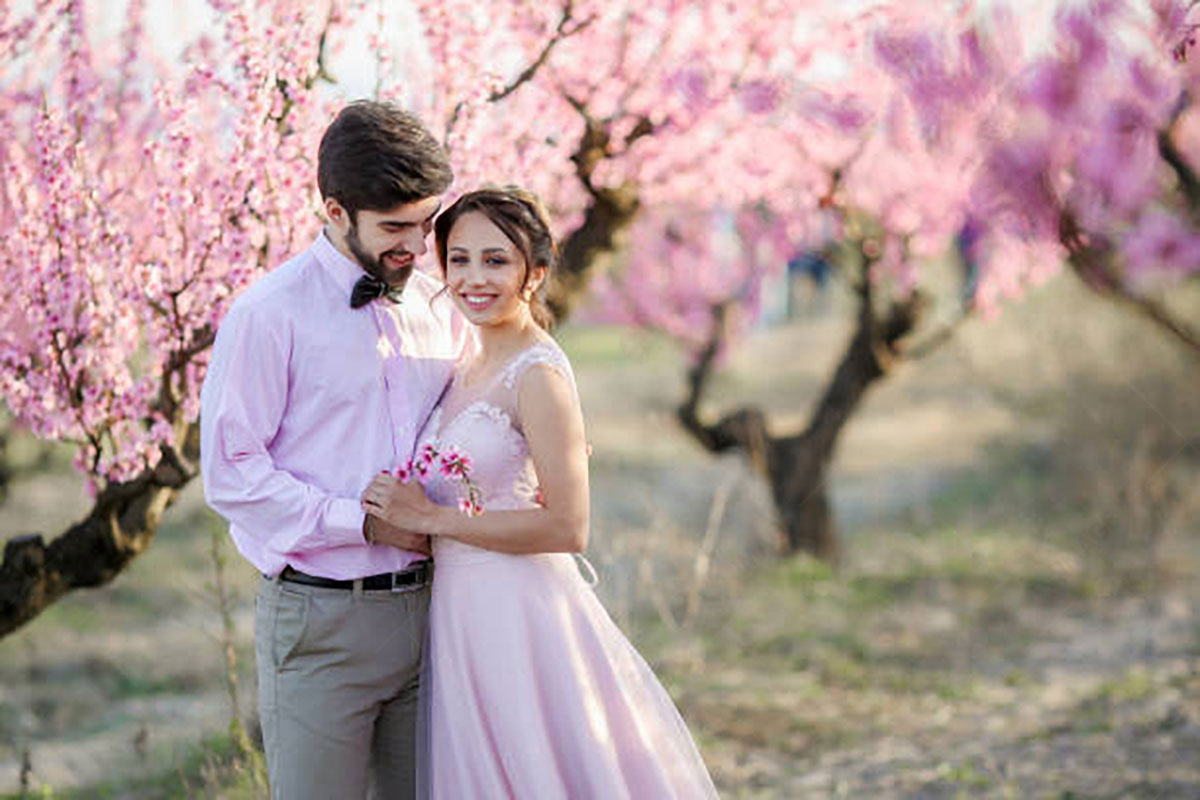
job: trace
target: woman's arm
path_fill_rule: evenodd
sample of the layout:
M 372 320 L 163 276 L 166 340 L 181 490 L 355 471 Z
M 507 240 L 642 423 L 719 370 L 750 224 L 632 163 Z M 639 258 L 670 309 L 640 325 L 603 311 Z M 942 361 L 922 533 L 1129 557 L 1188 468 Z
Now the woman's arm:
M 518 389 L 518 415 L 535 467 L 543 499 L 542 508 L 485 512 L 479 516 L 467 516 L 455 508 L 434 504 L 417 484 L 401 484 L 389 476 L 378 476 L 363 495 L 363 508 L 401 530 L 449 536 L 475 546 L 504 553 L 579 552 L 585 548 L 588 538 L 589 502 L 586 444 L 582 416 L 574 390 L 567 377 L 546 365 L 535 365 L 523 372 Z M 386 532 L 377 541 L 389 544 Z

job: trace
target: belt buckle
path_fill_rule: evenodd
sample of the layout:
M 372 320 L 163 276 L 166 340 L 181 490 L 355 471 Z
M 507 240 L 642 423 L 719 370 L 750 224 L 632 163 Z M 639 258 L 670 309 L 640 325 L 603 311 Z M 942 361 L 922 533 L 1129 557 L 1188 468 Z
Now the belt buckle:
M 396 594 L 412 591 L 421 587 L 424 567 L 419 566 L 407 568 L 401 572 L 391 572 L 391 593 Z M 402 575 L 410 579 L 407 583 L 397 585 L 397 577 Z

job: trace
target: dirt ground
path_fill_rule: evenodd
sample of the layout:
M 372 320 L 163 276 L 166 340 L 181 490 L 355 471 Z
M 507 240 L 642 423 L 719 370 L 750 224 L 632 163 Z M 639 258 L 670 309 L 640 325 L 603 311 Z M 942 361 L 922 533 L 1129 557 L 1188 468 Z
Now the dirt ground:
M 593 541 L 589 555 L 601 574 L 600 595 L 676 698 L 727 798 L 1200 798 L 1200 514 L 1185 507 L 1155 546 L 1156 568 L 1137 583 L 1115 582 L 1073 531 L 1091 526 L 1090 510 L 1048 510 L 1042 485 L 1050 474 L 1024 455 L 1068 445 L 1004 394 L 1015 386 L 1044 383 L 1057 368 L 1028 355 L 1065 331 L 1046 311 L 1098 302 L 1066 293 L 991 323 L 978 323 L 930 359 L 892 375 L 872 393 L 844 436 L 831 485 L 847 553 L 836 570 L 804 558 L 778 559 L 771 507 L 763 487 L 736 455 L 714 459 L 699 452 L 672 423 L 685 365 L 662 340 L 594 330 L 568 329 L 563 337 L 577 368 L 593 447 Z M 212 584 L 211 519 L 193 485 L 171 511 L 155 545 L 111 587 L 73 595 L 0 644 L 0 793 L 17 794 L 22 783 L 51 795 L 128 797 L 241 796 L 215 775 L 192 773 L 196 752 L 228 726 L 230 712 Z M 836 358 L 846 330 L 841 319 L 826 315 L 765 330 L 730 358 L 715 389 L 713 408 L 751 401 L 766 406 L 778 427 L 797 426 Z M 85 507 L 77 481 L 55 456 L 57 467 L 19 482 L 0 511 L 1 531 L 58 530 Z M 253 708 L 250 591 L 255 575 L 225 544 L 233 586 L 243 713 Z M 1097 313 L 1099 329 L 1073 333 L 1089 343 L 1078 358 L 1096 375 L 1119 369 L 1125 354 L 1105 337 L 1130 335 L 1124 322 Z M 1167 413 L 1151 397 L 1139 413 L 1168 416 L 1185 440 L 1200 440 L 1200 387 L 1190 378 L 1178 386 L 1183 410 Z

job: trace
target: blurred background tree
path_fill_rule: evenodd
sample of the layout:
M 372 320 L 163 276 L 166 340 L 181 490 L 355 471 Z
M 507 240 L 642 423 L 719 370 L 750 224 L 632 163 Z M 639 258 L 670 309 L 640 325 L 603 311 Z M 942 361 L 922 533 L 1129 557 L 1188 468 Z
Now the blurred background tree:
M 839 436 L 868 389 L 899 365 L 925 356 L 944 343 L 971 316 L 992 317 L 1030 285 L 1044 283 L 1065 264 L 1090 289 L 1139 314 L 1200 359 L 1200 331 L 1187 316 L 1188 301 L 1170 302 L 1200 275 L 1200 200 L 1196 178 L 1200 117 L 1194 106 L 1198 70 L 1186 51 L 1196 32 L 1181 4 L 1156 3 L 1151 14 L 1115 3 L 1060 9 L 1046 50 L 1031 48 L 1029 27 L 1006 6 L 953 18 L 923 16 L 910 8 L 871 31 L 829 87 L 796 86 L 774 110 L 776 130 L 794 139 L 771 152 L 775 171 L 792 171 L 788 191 L 763 197 L 724 220 L 721 206 L 687 204 L 644 215 L 623 275 L 602 286 L 610 316 L 676 337 L 694 361 L 678 416 L 685 428 L 708 450 L 742 449 L 769 483 L 781 520 L 781 548 L 836 559 L 839 550 L 826 480 Z M 742 407 L 711 422 L 700 405 L 723 349 L 743 338 L 762 311 L 763 286 L 800 259 L 833 273 L 856 297 L 854 333 L 801 431 L 778 431 L 758 407 Z M 734 239 L 736 254 L 720 253 L 720 236 Z M 958 280 L 944 280 L 947 261 Z

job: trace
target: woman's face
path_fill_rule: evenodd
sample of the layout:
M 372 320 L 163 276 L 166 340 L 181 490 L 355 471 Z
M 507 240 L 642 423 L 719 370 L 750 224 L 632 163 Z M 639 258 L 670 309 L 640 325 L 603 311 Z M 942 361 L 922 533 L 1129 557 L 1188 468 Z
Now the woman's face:
M 472 211 L 465 213 L 456 221 L 447 238 L 446 283 L 458 307 L 473 324 L 482 326 L 499 325 L 518 320 L 528 313 L 528 302 L 522 293 L 535 289 L 545 272 L 544 268 L 533 270 L 526 288 L 526 262 L 521 252 L 493 222 L 480 212 Z

